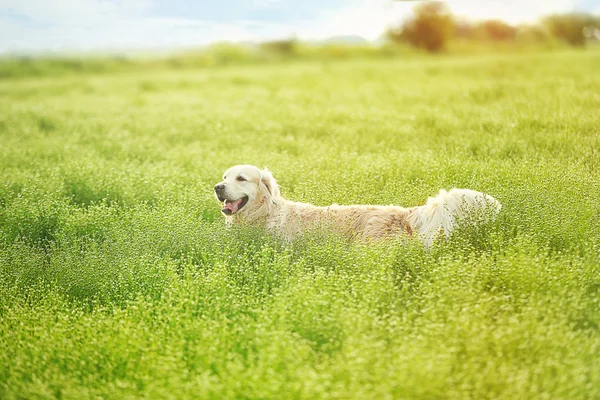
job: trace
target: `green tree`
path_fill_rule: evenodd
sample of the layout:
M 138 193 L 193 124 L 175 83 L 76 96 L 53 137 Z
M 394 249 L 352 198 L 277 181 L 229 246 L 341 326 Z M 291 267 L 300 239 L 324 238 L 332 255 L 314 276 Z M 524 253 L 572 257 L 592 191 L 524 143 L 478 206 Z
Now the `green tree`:
M 557 38 L 573 46 L 584 46 L 586 41 L 586 37 L 584 32 L 585 28 L 591 28 L 600 27 L 599 20 L 590 14 L 576 13 L 570 13 L 568 14 L 557 14 L 549 16 L 543 19 L 542 23 L 546 26 L 550 33 Z
M 517 28 L 500 20 L 486 20 L 478 22 L 472 22 L 468 20 L 461 20 L 456 23 L 455 36 L 459 38 L 474 40 L 481 40 L 504 41 L 515 39 L 517 32 Z
M 497 41 L 501 41 L 512 40 L 516 38 L 517 29 L 514 27 L 500 20 L 487 20 L 483 21 L 479 24 L 479 28 L 481 31 L 483 36 L 487 39 Z

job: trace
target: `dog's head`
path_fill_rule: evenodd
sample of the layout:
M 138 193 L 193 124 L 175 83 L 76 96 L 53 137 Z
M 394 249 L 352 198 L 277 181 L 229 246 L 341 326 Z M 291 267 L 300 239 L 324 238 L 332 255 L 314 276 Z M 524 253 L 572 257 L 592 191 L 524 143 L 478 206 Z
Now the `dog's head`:
M 223 204 L 222 213 L 227 216 L 232 216 L 236 214 L 255 217 L 266 207 L 276 203 L 280 196 L 278 185 L 270 172 L 266 169 L 262 170 L 254 166 L 248 165 L 238 165 L 228 169 L 223 175 L 223 181 L 214 186 L 215 197 Z

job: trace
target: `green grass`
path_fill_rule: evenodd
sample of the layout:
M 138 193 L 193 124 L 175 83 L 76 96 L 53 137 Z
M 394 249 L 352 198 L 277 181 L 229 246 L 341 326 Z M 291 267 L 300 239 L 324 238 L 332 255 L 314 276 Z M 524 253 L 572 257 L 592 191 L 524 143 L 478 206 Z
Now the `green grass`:
M 281 398 L 532 399 L 583 399 L 600 397 L 600 98 L 599 51 L 563 52 L 510 55 L 297 63 L 205 69 L 167 70 L 2 79 L 0 98 L 0 398 L 179 398 L 277 399 Z M 287 198 L 319 204 L 375 203 L 418 206 L 441 188 L 466 187 L 492 194 L 504 205 L 499 220 L 477 229 L 464 229 L 427 252 L 414 240 L 368 245 L 347 242 L 326 233 L 287 244 L 257 230 L 226 230 L 211 189 L 226 168 L 240 162 L 270 167 Z

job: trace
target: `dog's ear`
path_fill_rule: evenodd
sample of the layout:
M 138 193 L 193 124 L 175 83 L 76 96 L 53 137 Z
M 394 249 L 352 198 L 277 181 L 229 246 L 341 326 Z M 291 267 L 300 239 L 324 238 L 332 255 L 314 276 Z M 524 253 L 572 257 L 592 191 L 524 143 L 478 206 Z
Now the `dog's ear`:
M 271 172 L 266 168 L 261 171 L 261 181 L 262 185 L 266 188 L 267 193 L 273 198 L 280 198 L 280 191 L 278 185 Z

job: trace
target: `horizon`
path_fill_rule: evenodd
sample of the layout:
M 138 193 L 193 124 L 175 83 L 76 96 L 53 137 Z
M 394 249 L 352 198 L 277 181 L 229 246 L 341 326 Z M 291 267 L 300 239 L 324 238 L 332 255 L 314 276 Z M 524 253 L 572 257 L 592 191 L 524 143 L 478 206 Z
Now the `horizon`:
M 302 41 L 320 41 L 337 37 L 356 36 L 372 42 L 381 38 L 386 28 L 398 25 L 410 15 L 418 1 L 359 0 L 332 0 L 325 6 L 314 0 L 299 2 L 280 0 L 229 0 L 215 5 L 205 1 L 180 0 L 172 3 L 164 0 L 55 0 L 48 2 L 41 0 L 0 0 L 0 53 L 107 52 L 132 51 L 171 51 L 204 46 L 219 42 L 257 42 L 295 37 Z M 577 12 L 600 14 L 600 0 L 491 0 L 484 3 L 473 0 L 455 0 L 447 3 L 454 16 L 471 20 L 499 19 L 511 24 L 534 23 L 541 17 L 554 13 Z

